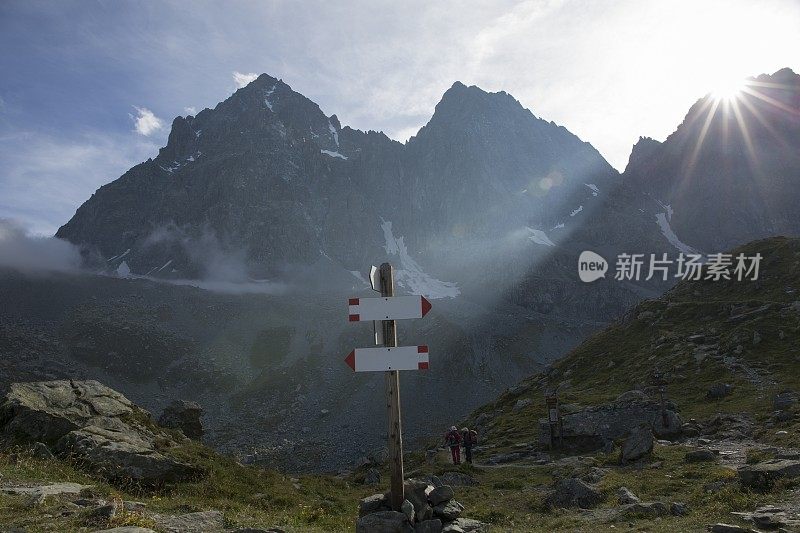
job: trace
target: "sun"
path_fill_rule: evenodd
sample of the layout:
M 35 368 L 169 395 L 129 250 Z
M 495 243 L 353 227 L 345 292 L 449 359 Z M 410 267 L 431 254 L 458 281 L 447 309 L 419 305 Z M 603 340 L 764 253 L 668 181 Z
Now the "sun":
M 742 92 L 746 86 L 745 80 L 740 78 L 723 79 L 717 83 L 715 88 L 711 92 L 712 97 L 717 101 L 730 101 L 736 99 Z

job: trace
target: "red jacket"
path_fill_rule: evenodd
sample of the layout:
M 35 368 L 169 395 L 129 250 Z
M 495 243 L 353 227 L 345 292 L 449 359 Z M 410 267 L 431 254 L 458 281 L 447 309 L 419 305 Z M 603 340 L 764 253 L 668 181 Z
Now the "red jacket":
M 460 432 L 451 430 L 445 434 L 445 444 L 451 447 L 456 447 L 460 445 L 462 438 Z

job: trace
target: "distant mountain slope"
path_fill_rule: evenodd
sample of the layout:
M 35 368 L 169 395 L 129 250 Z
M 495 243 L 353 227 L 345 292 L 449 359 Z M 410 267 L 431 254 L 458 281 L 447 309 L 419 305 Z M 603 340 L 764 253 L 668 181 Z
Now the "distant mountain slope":
M 780 421 L 773 420 L 773 397 L 784 391 L 800 391 L 800 360 L 794 348 L 800 335 L 800 273 L 797 269 L 800 240 L 779 237 L 750 243 L 732 251 L 750 256 L 760 253 L 763 257 L 758 281 L 683 281 L 659 298 L 642 302 L 609 327 L 589 338 L 546 371 L 527 379 L 472 415 L 468 423 L 483 426 L 484 441 L 494 453 L 499 453 L 518 442 L 536 442 L 538 437 L 537 421 L 546 415 L 544 396 L 557 390 L 560 402 L 571 410 L 611 402 L 625 391 L 642 390 L 657 398 L 658 393 L 653 380 L 657 375 L 665 380 L 667 397 L 676 403 L 685 422 L 691 418 L 703 419 L 717 413 L 747 413 L 762 427 L 754 434 L 758 439 L 785 446 L 799 446 L 800 420 L 796 415 Z M 713 384 L 730 384 L 730 394 L 714 399 L 707 397 Z M 514 408 L 520 400 L 530 400 L 524 408 Z
M 741 92 L 732 96 L 707 95 L 692 106 L 682 124 L 662 143 L 644 137 L 635 147 L 623 176 L 624 182 L 670 208 L 670 223 L 676 234 L 687 243 L 705 251 L 719 251 L 754 239 L 783 234 L 800 235 L 800 220 L 796 208 L 800 194 L 800 76 L 787 68 L 771 74 L 749 79 Z

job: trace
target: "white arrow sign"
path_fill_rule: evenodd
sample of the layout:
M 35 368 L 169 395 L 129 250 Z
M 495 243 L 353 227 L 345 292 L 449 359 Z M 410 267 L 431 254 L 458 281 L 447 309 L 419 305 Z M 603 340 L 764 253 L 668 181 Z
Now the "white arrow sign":
M 397 297 L 365 298 L 349 298 L 349 321 L 361 321 L 393 320 L 423 318 L 431 308 L 430 302 L 422 296 L 401 296 Z
M 428 348 L 425 344 L 420 346 L 398 347 L 383 347 L 354 349 L 344 361 L 356 372 L 411 370 L 426 370 L 429 366 L 429 359 Z

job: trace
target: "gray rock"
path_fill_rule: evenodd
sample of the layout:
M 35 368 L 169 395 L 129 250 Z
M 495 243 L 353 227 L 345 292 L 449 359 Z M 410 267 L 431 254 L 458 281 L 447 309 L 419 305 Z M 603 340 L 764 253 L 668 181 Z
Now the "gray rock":
M 116 514 L 118 510 L 117 502 L 113 501 L 107 504 L 97 507 L 91 510 L 88 515 L 92 519 L 102 520 L 106 522 L 112 519 Z
M 224 520 L 221 512 L 214 510 L 195 512 L 177 516 L 160 516 L 155 518 L 156 526 L 161 530 L 167 533 L 215 533 L 224 531 Z
M 644 392 L 640 390 L 630 390 L 619 395 L 614 402 L 618 404 L 636 402 L 644 402 L 649 401 L 648 395 Z
M 443 502 L 437 505 L 433 506 L 433 514 L 437 517 L 441 518 L 444 522 L 449 522 L 458 518 L 464 509 L 464 506 L 452 498 L 451 500 Z
M 454 497 L 454 491 L 449 485 L 444 485 L 435 488 L 428 494 L 428 499 L 434 507 L 442 503 L 446 502 L 450 500 Z
M 518 399 L 513 408 L 513 412 L 518 412 L 527 407 L 531 405 L 534 402 L 530 399 L 528 398 L 524 398 L 522 399 Z
M 54 455 L 50 449 L 44 444 L 40 442 L 35 442 L 31 451 L 31 454 L 34 458 L 46 460 L 54 458 Z
M 203 410 L 198 403 L 181 400 L 175 400 L 165 408 L 161 416 L 159 417 L 158 424 L 163 427 L 181 430 L 185 436 L 197 440 L 202 438 L 204 431 L 201 419 Z
M 800 460 L 774 459 L 751 465 L 744 465 L 738 469 L 738 473 L 741 484 L 746 487 L 761 489 L 765 489 L 771 487 L 774 482 L 779 479 L 792 479 L 800 477 Z
M 685 503 L 681 502 L 672 502 L 670 505 L 670 514 L 674 516 L 684 516 L 688 514 L 688 507 Z
M 375 468 L 369 468 L 364 476 L 364 484 L 371 485 L 379 484 L 381 481 L 381 474 L 379 470 Z
M 401 512 L 391 511 L 382 511 L 360 517 L 356 523 L 356 533 L 414 533 L 414 527 L 409 523 L 405 514 Z
M 460 532 L 469 533 L 487 533 L 490 529 L 490 525 L 476 520 L 465 518 L 458 518 L 446 526 L 445 526 L 441 533 L 456 533 Z
M 650 456 L 652 452 L 654 443 L 654 439 L 652 431 L 649 426 L 641 426 L 632 430 L 625 441 L 621 454 L 621 459 L 623 463 L 632 462 Z
M 756 331 L 754 331 L 753 336 L 752 343 L 754 346 L 760 344 L 762 340 L 762 336 Z
M 436 519 L 432 519 L 421 521 L 416 524 L 414 529 L 415 533 L 441 533 L 443 528 L 442 521 L 437 518 Z
M 597 450 L 603 448 L 608 442 L 625 437 L 632 429 L 644 425 L 649 426 L 659 437 L 666 438 L 680 435 L 683 423 L 679 415 L 668 404 L 666 413 L 667 417 L 667 425 L 663 423 L 662 409 L 660 403 L 652 400 L 638 401 L 634 398 L 639 395 L 634 392 L 629 395 L 625 394 L 626 401 L 585 408 L 572 413 L 562 414 L 563 438 L 566 447 L 576 449 Z M 540 446 L 550 446 L 550 423 L 545 419 L 540 419 L 538 435 Z
M 167 456 L 156 450 L 156 435 L 145 431 L 132 430 L 117 419 L 103 419 L 95 421 L 100 425 L 92 425 L 69 433 L 60 439 L 56 445 L 56 449 L 59 453 L 76 458 L 97 472 L 112 479 L 131 479 L 146 483 L 178 482 L 190 480 L 199 476 L 201 472 L 196 468 Z
M 8 494 L 25 495 L 31 496 L 36 495 L 41 495 L 45 497 L 64 495 L 79 495 L 82 490 L 92 488 L 92 485 L 84 485 L 68 482 L 54 483 L 39 485 L 27 485 L 8 487 L 0 487 L 0 492 Z
M 409 500 L 405 499 L 402 503 L 401 507 L 401 511 L 405 514 L 409 522 L 413 524 L 415 520 L 415 509 L 413 505 Z
M 755 530 L 751 529 L 723 523 L 717 523 L 712 525 L 708 529 L 710 533 L 760 533 Z
M 605 468 L 595 467 L 591 467 L 586 474 L 582 476 L 582 479 L 587 482 L 593 484 L 602 481 L 609 472 L 609 470 Z
M 359 517 L 385 510 L 392 510 L 386 494 L 381 493 L 372 495 L 360 500 L 359 507 Z
M 717 455 L 712 450 L 704 449 L 699 449 L 697 450 L 693 450 L 685 454 L 684 460 L 689 463 L 704 462 L 712 462 L 717 460 Z
M 721 383 L 716 383 L 710 386 L 706 394 L 706 398 L 713 400 L 721 399 L 730 395 L 733 389 L 733 386 L 729 384 L 719 382 Z
M 599 490 L 579 479 L 575 478 L 569 478 L 559 481 L 556 485 L 554 491 L 545 498 L 545 505 L 549 508 L 572 508 L 576 507 L 588 509 L 594 507 L 603 500 L 603 495 Z
M 785 391 L 776 395 L 773 400 L 774 409 L 780 411 L 789 409 L 797 402 L 797 398 L 794 392 L 789 391 Z
M 429 507 L 428 500 L 429 495 L 435 488 L 425 481 L 416 479 L 407 479 L 404 484 L 404 491 L 405 497 L 414 507 L 417 512 L 417 520 L 423 520 L 431 517 L 427 509 Z
M 61 381 L 14 383 L 0 409 L 0 434 L 5 441 L 55 443 L 54 450 L 59 454 L 77 459 L 89 468 L 110 478 L 122 478 L 147 484 L 189 480 L 201 475 L 199 470 L 163 454 L 161 450 L 178 445 L 170 436 L 153 429 L 145 421 L 150 417 L 147 413 L 135 406 L 121 394 L 95 381 Z
M 128 526 L 124 526 L 122 527 L 116 527 L 109 529 L 104 529 L 95 531 L 94 533 L 157 533 L 151 529 L 147 529 L 146 527 Z
M 626 505 L 631 504 L 640 503 L 640 499 L 634 494 L 626 487 L 620 487 L 617 492 L 618 499 L 618 503 L 622 505 Z
M 642 502 L 638 502 L 625 506 L 622 514 L 625 516 L 646 517 L 653 518 L 666 516 L 670 514 L 669 509 L 666 504 L 659 502 L 650 502 L 646 503 Z

